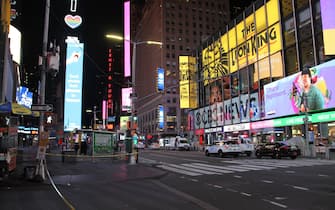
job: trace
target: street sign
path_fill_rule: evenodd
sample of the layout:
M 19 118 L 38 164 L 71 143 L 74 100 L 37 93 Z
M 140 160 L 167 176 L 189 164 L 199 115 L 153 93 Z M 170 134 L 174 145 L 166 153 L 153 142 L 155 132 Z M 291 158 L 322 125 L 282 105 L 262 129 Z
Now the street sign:
M 52 112 L 53 110 L 53 105 L 51 104 L 37 105 L 39 104 L 34 104 L 32 105 L 31 106 L 31 111 L 35 111 L 48 112 Z

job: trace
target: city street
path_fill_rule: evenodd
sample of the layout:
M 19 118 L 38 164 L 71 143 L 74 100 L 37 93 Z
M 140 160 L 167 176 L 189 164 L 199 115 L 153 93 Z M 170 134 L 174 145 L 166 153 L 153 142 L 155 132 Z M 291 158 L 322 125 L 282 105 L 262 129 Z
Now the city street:
M 214 157 L 206 157 L 203 152 L 197 151 L 151 150 L 146 149 L 140 150 L 139 163 L 135 165 L 129 165 L 124 161 L 98 160 L 94 163 L 90 159 L 78 161 L 74 163 L 65 163 L 55 160 L 49 161 L 48 166 L 52 181 L 47 179 L 44 183 L 38 183 L 27 181 L 0 184 L 1 197 L 0 195 L 1 209 L 132 209 L 305 209 L 333 209 L 333 201 L 335 197 L 335 161 L 299 158 L 295 160 L 285 159 L 278 160 L 269 158 L 257 159 L 253 157 L 224 158 Z

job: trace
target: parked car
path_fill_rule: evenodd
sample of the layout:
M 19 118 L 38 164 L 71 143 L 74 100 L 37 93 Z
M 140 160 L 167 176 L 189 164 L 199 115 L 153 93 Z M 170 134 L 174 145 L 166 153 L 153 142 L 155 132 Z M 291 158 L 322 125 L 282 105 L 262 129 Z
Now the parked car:
M 180 138 L 177 143 L 177 149 L 180 150 L 185 150 L 189 151 L 191 146 L 187 139 L 185 138 Z
M 205 147 L 205 154 L 206 156 L 210 156 L 212 154 L 216 154 L 220 157 L 224 157 L 226 155 L 232 155 L 236 157 L 237 156 L 241 153 L 241 149 L 237 141 L 225 140 L 223 141 L 219 141 L 212 145 L 208 146 Z
M 245 138 L 241 136 L 237 138 L 236 137 L 236 142 L 237 140 L 241 149 L 241 154 L 246 154 L 247 156 L 251 156 L 251 154 L 255 151 L 255 147 L 250 138 Z
M 296 159 L 301 153 L 300 149 L 296 146 L 294 145 L 290 145 L 284 142 L 270 142 L 272 143 L 267 143 L 261 144 L 256 147 L 255 154 L 257 158 L 261 158 L 264 156 L 269 156 L 273 158 L 277 158 L 279 159 L 282 157 L 289 157 L 292 159 Z

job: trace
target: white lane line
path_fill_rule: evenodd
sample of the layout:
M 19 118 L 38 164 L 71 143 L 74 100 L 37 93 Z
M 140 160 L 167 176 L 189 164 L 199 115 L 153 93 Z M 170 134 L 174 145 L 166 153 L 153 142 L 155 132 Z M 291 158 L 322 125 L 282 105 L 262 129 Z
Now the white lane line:
M 199 173 L 210 175 L 212 175 L 216 174 L 221 175 L 220 173 L 212 172 L 206 170 L 202 170 L 194 168 L 187 168 L 183 165 L 169 164 L 167 164 L 168 166 L 180 169 L 189 171 Z
M 244 195 L 249 197 L 253 196 L 251 194 L 243 192 L 239 193 L 242 195 Z
M 222 189 L 223 187 L 219 185 L 212 185 L 216 188 L 218 188 Z
M 226 166 L 220 166 L 210 165 L 198 163 L 194 163 L 193 165 L 196 165 L 205 166 L 209 168 L 221 169 L 226 170 L 241 172 L 245 172 L 249 170 L 234 168 Z
M 242 178 L 242 176 L 236 175 L 235 175 L 232 177 L 238 178 Z
M 164 169 L 170 171 L 181 174 L 192 176 L 198 176 L 203 175 L 203 174 L 191 172 L 189 171 L 182 170 L 175 168 L 164 165 L 160 165 L 156 166 L 156 167 Z
M 329 177 L 329 175 L 323 174 L 318 174 L 319 177 Z
M 286 208 L 289 207 L 283 204 L 281 204 L 277 202 L 272 201 L 265 199 L 262 200 L 266 202 L 267 202 L 276 206 L 283 208 Z
M 304 187 L 296 186 L 292 186 L 293 188 L 306 191 L 309 191 L 309 189 Z
M 291 173 L 292 174 L 296 172 L 294 171 L 285 171 L 285 173 Z
M 261 180 L 262 182 L 270 184 L 274 182 L 270 180 Z
M 189 167 L 192 167 L 205 170 L 210 171 L 221 173 L 235 173 L 232 171 L 226 170 L 214 168 L 210 168 L 207 166 L 198 165 L 193 163 L 191 164 L 181 164 Z
M 229 188 L 225 189 L 230 192 L 236 192 L 234 193 L 239 192 L 237 190 Z
M 196 179 L 189 179 L 194 182 L 198 182 L 198 180 Z

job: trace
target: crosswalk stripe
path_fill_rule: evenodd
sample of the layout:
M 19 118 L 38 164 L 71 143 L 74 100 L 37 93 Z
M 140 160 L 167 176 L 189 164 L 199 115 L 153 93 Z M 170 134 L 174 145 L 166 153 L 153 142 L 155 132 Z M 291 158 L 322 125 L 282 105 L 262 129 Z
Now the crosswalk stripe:
M 264 169 L 265 170 L 270 169 L 274 169 L 277 167 L 272 167 L 268 166 L 256 165 L 244 164 L 239 166 L 254 168 L 257 168 L 261 170 Z
M 181 164 L 188 167 L 194 167 L 200 169 L 206 170 L 208 171 L 212 171 L 220 173 L 233 173 L 233 171 L 226 170 L 213 168 L 210 168 L 206 166 L 199 166 L 198 164 L 198 166 L 193 163 L 189 164 Z
M 168 164 L 166 163 L 156 166 L 160 168 L 177 173 L 192 176 L 198 176 L 207 174 L 208 175 L 219 175 L 238 172 L 244 172 L 256 170 L 269 170 L 279 168 L 299 167 L 304 166 L 322 165 L 326 165 L 335 164 L 334 162 L 322 162 L 318 160 L 298 160 L 300 161 L 290 160 L 285 161 L 279 160 L 234 160 L 230 161 L 221 161 L 223 162 L 230 163 L 230 165 L 224 165 L 225 166 L 216 165 L 212 165 L 199 162 L 194 163 L 174 164 Z M 237 164 L 235 165 L 231 165 L 232 164 Z
M 194 163 L 194 165 L 199 165 L 206 166 L 210 168 L 215 168 L 219 169 L 228 170 L 240 172 L 244 172 L 249 171 L 249 170 L 237 168 L 226 166 L 209 165 L 208 165 L 200 163 Z
M 193 168 L 185 168 L 184 166 L 180 165 L 172 164 L 168 164 L 168 166 L 178 168 L 180 169 L 189 171 L 199 173 L 211 175 L 218 174 L 220 173 L 218 173 L 207 171 L 202 170 Z
M 165 165 L 157 165 L 158 168 L 160 168 L 170 171 L 186 175 L 193 176 L 199 176 L 204 174 L 191 172 L 189 171 L 183 170 L 176 168 Z

